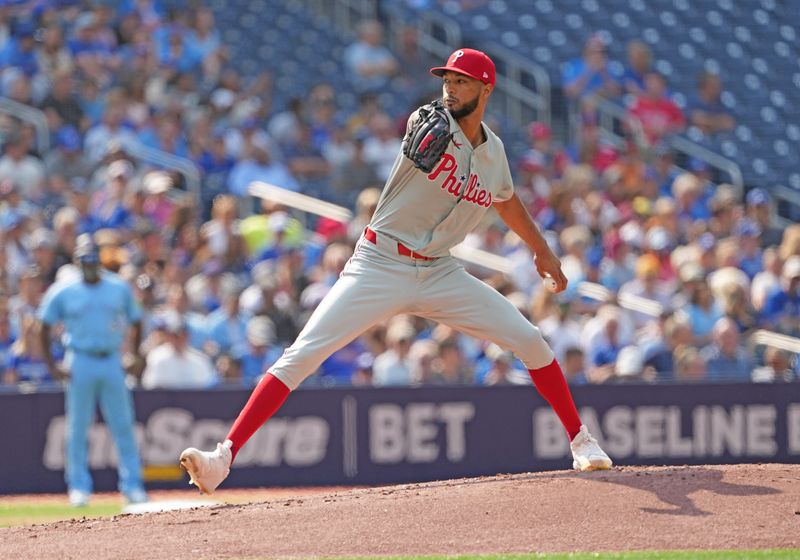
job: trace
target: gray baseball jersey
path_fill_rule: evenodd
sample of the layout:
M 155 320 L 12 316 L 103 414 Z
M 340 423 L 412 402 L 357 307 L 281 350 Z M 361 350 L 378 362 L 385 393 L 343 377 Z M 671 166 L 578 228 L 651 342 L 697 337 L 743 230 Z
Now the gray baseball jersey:
M 420 254 L 432 257 L 449 256 L 451 248 L 463 241 L 467 234 L 474 229 L 493 202 L 509 200 L 513 194 L 513 183 L 502 141 L 482 122 L 487 141 L 473 149 L 458 124 L 448 112 L 453 138 L 442 158 L 430 173 L 421 172 L 400 152 L 397 157 L 371 222 L 374 230 L 393 237 Z M 416 112 L 409 120 L 409 128 L 417 116 Z
M 430 173 L 419 170 L 402 153 L 398 155 L 371 222 L 338 280 L 316 309 L 296 340 L 269 371 L 293 390 L 330 355 L 373 325 L 402 313 L 409 313 L 441 322 L 469 335 L 489 340 L 515 353 L 529 369 L 538 369 L 552 362 L 555 356 L 540 333 L 503 295 L 468 273 L 450 252 L 479 222 L 493 202 L 509 200 L 513 194 L 513 184 L 502 141 L 482 123 L 486 140 L 474 150 L 455 120 L 448 113 L 453 139 L 441 159 Z M 416 113 L 409 120 L 410 127 Z

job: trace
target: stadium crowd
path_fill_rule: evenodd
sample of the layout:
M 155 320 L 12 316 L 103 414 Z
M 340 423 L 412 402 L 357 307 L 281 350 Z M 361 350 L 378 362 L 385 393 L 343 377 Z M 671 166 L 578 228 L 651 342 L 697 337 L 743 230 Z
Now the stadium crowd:
M 201 388 L 224 384 L 252 385 L 293 339 L 339 275 L 378 201 L 382 185 L 397 154 L 412 101 L 437 96 L 438 85 L 413 51 L 413 36 L 400 41 L 409 51 L 390 51 L 379 22 L 365 22 L 341 63 L 351 74 L 359 102 L 354 112 L 340 109 L 337 90 L 325 82 L 295 96 L 284 106 L 272 106 L 273 75 L 242 76 L 232 68 L 212 11 L 196 2 L 188 9 L 168 11 L 151 0 L 127 0 L 116 4 L 52 0 L 0 5 L 0 96 L 44 111 L 53 148 L 42 152 L 34 127 L 4 112 L 0 117 L 0 263 L 0 359 L 2 384 L 34 386 L 52 383 L 37 335 L 36 311 L 48 286 L 75 278 L 72 256 L 78 234 L 91 233 L 100 247 L 102 265 L 130 282 L 144 311 L 146 365 L 130 364 L 130 382 L 146 388 Z M 779 230 L 773 224 L 774 203 L 764 185 L 742 192 L 729 184 L 715 185 L 713 171 L 700 160 L 679 161 L 662 139 L 691 125 L 707 134 L 725 134 L 736 121 L 719 102 L 720 80 L 705 73 L 686 112 L 669 100 L 669 84 L 655 71 L 645 43 L 631 43 L 624 74 L 613 73 L 601 40 L 591 36 L 581 59 L 565 64 L 562 88 L 582 116 L 576 142 L 560 146 L 547 123 L 533 122 L 526 128 L 531 146 L 514 161 L 517 191 L 560 256 L 571 287 L 557 296 L 543 289 L 528 249 L 491 219 L 467 238 L 466 245 L 505 256 L 514 268 L 509 275 L 468 263 L 467 268 L 504 294 L 545 333 L 571 383 L 742 381 L 798 381 L 798 357 L 777 348 L 749 345 L 749 335 L 760 328 L 800 337 L 800 224 Z M 329 358 L 306 385 L 530 384 L 526 370 L 505 350 L 415 317 L 401 316 L 375 327 Z M 249 197 L 247 187 L 252 181 L 264 181 L 350 207 L 355 217 L 348 223 L 294 213 L 290 208 Z M 592 103 L 597 93 L 621 101 L 642 124 L 648 143 L 616 148 L 603 142 Z M 200 193 L 193 193 L 182 175 L 149 165 L 131 154 L 136 144 L 192 160 L 202 172 Z M 379 94 L 391 87 L 410 94 L 408 107 L 384 107 Z M 631 311 L 619 302 L 648 301 Z

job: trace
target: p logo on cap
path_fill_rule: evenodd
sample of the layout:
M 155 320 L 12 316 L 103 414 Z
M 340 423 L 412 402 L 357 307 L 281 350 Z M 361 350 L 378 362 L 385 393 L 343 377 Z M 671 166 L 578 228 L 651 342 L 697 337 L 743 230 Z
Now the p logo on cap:
M 494 85 L 496 80 L 496 70 L 493 61 L 484 53 L 480 51 L 467 48 L 455 50 L 450 56 L 446 66 L 430 68 L 431 74 L 441 77 L 446 71 L 450 71 L 462 74 L 478 80 L 484 83 Z

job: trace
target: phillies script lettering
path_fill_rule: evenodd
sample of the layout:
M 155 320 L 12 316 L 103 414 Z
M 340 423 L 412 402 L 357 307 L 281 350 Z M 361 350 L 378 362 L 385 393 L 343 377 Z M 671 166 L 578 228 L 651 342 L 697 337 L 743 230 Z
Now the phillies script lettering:
M 436 168 L 427 176 L 429 180 L 434 181 L 442 174 L 447 173 L 441 185 L 441 188 L 456 197 L 461 196 L 462 189 L 465 189 L 462 200 L 484 207 L 490 207 L 492 203 L 492 195 L 487 189 L 479 188 L 480 183 L 476 174 L 470 174 L 465 187 L 463 183 L 463 175 L 460 181 L 456 176 L 457 168 L 456 158 L 451 155 L 445 153 Z

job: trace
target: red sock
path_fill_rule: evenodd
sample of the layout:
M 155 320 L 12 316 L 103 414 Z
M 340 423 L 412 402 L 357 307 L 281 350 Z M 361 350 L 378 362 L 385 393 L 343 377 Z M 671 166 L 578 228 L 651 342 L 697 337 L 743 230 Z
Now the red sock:
M 256 387 L 234 423 L 227 437 L 233 444 L 231 448 L 232 456 L 232 463 L 241 448 L 249 439 L 282 405 L 290 392 L 289 388 L 282 382 L 268 372 Z
M 552 363 L 542 368 L 529 370 L 530 375 L 537 389 L 557 414 L 565 428 L 571 441 L 580 430 L 581 422 L 570 391 L 558 362 L 554 359 Z

